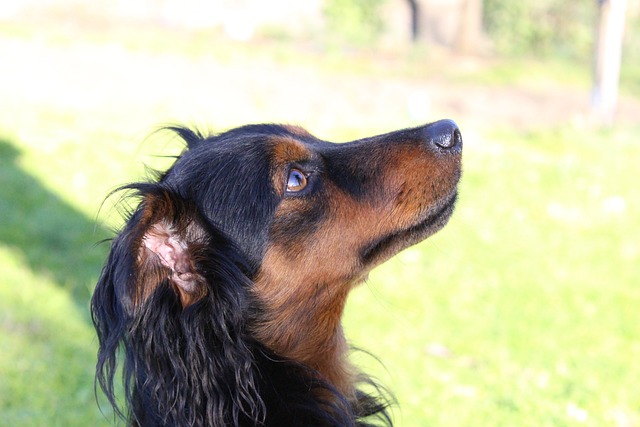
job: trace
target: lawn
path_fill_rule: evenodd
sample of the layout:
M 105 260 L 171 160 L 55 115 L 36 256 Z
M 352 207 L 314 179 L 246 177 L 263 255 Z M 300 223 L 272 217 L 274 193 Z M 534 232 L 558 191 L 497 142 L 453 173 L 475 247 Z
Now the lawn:
M 347 334 L 354 344 L 375 354 L 383 363 L 356 352 L 353 359 L 383 380 L 395 392 L 399 403 L 394 412 L 398 426 L 640 426 L 640 188 L 637 184 L 640 125 L 628 121 L 612 130 L 593 130 L 577 119 L 525 127 L 491 120 L 445 101 L 448 89 L 453 95 L 474 90 L 474 70 L 438 76 L 429 58 L 326 57 L 265 44 L 257 54 L 248 46 L 225 43 L 211 35 L 117 32 L 108 33 L 52 28 L 0 26 L 0 56 L 5 59 L 0 78 L 0 412 L 3 426 L 72 426 L 111 425 L 107 407 L 103 416 L 94 402 L 93 373 L 97 344 L 88 313 L 88 302 L 107 250 L 103 241 L 120 222 L 116 208 L 102 200 L 116 185 L 146 176 L 144 166 L 161 167 L 167 160 L 154 156 L 175 153 L 179 146 L 149 133 L 160 125 L 180 120 L 220 130 L 247 122 L 278 121 L 301 124 L 321 138 L 347 140 L 447 116 L 457 119 L 465 138 L 464 172 L 458 209 L 447 228 L 429 240 L 406 251 L 373 272 L 368 282 L 351 294 L 345 320 Z M 495 98 L 514 96 L 509 86 L 483 69 L 476 72 L 495 89 Z M 541 88 L 538 80 L 533 90 L 553 91 L 566 85 L 566 74 L 556 88 L 550 73 Z M 414 93 L 427 94 L 422 118 L 411 107 Z M 526 78 L 509 76 L 521 90 L 528 89 Z M 423 80 L 410 67 L 430 68 Z M 576 70 L 578 82 L 585 81 L 584 72 Z

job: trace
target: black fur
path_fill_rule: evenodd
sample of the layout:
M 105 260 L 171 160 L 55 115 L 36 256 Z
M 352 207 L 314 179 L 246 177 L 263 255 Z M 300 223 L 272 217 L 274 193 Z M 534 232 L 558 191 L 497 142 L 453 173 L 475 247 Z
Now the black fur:
M 372 174 L 362 170 L 374 170 L 386 162 L 382 156 L 361 161 L 359 155 L 367 139 L 339 147 L 304 134 L 305 143 L 318 149 L 314 157 L 297 166 L 311 170 L 307 197 L 312 203 L 287 217 L 273 217 L 282 197 L 272 183 L 273 164 L 263 140 L 275 137 L 302 137 L 287 126 L 253 124 L 210 138 L 183 127 L 169 128 L 185 141 L 187 149 L 166 172 L 153 181 L 122 187 L 140 202 L 127 216 L 125 226 L 114 240 L 91 302 L 92 317 L 99 339 L 96 381 L 118 414 L 132 426 L 227 426 L 306 427 L 391 425 L 388 394 L 364 375 L 358 381 L 364 387 L 349 399 L 310 367 L 276 354 L 252 336 L 251 325 L 260 321 L 265 311 L 251 290 L 270 241 L 298 241 L 319 227 L 328 212 L 327 191 L 319 175 L 358 200 L 377 190 Z M 161 239 L 176 239 L 170 248 L 184 252 L 172 266 L 158 256 L 149 256 L 150 238 L 155 232 Z M 399 145 L 412 138 L 423 144 L 419 128 L 395 134 Z M 124 388 L 124 402 L 117 402 L 116 377 L 121 370 Z M 369 245 L 400 248 L 397 235 Z M 413 243 L 422 239 L 426 232 L 417 236 L 401 237 Z M 368 251 L 380 257 L 387 256 L 382 250 Z

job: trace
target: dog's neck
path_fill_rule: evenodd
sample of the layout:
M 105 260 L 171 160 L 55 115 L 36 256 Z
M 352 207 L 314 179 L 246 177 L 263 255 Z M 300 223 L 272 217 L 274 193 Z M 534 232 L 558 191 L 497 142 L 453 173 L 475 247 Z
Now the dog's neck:
M 352 286 L 348 284 L 335 284 L 317 285 L 311 290 L 302 288 L 299 283 L 287 283 L 291 278 L 275 277 L 271 274 L 262 272 L 255 282 L 257 296 L 265 309 L 263 318 L 258 319 L 253 328 L 256 338 L 277 354 L 303 364 L 318 372 L 320 376 L 349 400 L 355 400 L 355 390 L 354 383 L 358 372 L 348 361 L 348 346 L 340 323 L 348 292 Z

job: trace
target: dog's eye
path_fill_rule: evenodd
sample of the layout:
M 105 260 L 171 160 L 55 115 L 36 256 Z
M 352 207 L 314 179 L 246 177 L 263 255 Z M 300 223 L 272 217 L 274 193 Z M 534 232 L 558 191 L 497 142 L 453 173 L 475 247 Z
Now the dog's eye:
M 286 191 L 290 193 L 298 192 L 304 189 L 307 185 L 307 178 L 304 173 L 297 169 L 291 169 L 288 176 L 287 180 Z

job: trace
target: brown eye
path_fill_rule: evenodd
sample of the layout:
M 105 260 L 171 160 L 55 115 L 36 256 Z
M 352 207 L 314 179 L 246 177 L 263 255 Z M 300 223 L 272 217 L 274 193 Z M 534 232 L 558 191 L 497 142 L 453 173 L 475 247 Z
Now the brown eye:
M 288 176 L 287 180 L 286 191 L 291 193 L 300 191 L 304 189 L 307 185 L 307 178 L 304 173 L 297 169 L 291 169 Z

